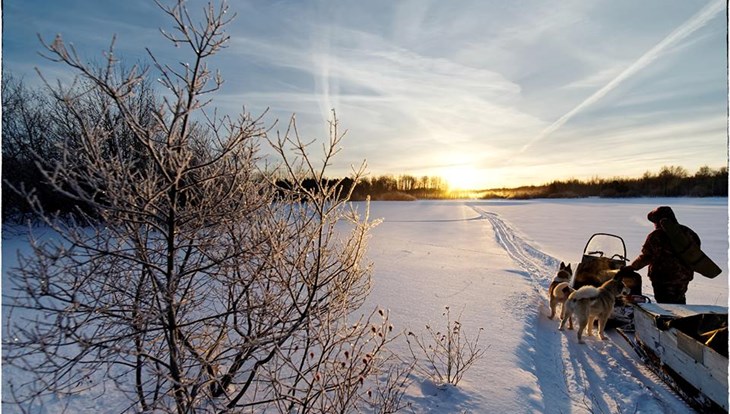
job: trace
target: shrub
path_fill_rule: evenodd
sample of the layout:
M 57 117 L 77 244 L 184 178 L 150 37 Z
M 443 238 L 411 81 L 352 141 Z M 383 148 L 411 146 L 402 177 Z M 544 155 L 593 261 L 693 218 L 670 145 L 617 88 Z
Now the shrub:
M 436 383 L 457 385 L 472 365 L 484 355 L 485 350 L 479 347 L 479 341 L 482 328 L 480 328 L 475 338 L 470 340 L 462 330 L 461 313 L 453 321 L 450 316 L 450 309 L 447 305 L 442 315 L 445 319 L 445 331 L 432 328 L 429 324 L 425 326 L 427 334 L 418 336 L 412 332 L 408 332 L 406 339 L 411 354 L 417 362 L 417 366 L 423 374 L 430 376 Z

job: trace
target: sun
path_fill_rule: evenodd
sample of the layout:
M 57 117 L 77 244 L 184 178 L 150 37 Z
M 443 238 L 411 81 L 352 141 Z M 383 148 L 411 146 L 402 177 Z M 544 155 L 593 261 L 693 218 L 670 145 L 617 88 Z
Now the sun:
M 481 173 L 475 168 L 468 166 L 455 166 L 443 169 L 439 174 L 447 183 L 450 190 L 477 190 L 483 187 Z

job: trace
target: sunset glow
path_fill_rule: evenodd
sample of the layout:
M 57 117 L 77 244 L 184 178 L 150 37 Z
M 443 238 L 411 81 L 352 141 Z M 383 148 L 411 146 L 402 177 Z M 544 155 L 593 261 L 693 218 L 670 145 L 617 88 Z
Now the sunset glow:
M 483 178 L 483 172 L 468 166 L 462 167 L 453 167 L 445 169 L 439 174 L 448 184 L 450 190 L 473 190 L 482 189 L 482 185 L 488 181 Z

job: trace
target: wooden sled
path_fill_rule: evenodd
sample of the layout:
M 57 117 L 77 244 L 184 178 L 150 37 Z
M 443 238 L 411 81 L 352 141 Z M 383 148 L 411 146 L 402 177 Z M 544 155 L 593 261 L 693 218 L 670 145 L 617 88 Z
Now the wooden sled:
M 727 307 L 707 305 L 688 305 L 643 303 L 635 305 L 633 329 L 619 329 L 618 331 L 653 371 L 694 408 L 703 413 L 728 413 L 728 318 Z

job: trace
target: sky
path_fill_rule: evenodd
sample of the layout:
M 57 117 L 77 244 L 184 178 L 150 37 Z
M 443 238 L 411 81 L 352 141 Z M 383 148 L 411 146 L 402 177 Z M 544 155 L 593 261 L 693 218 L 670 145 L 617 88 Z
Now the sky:
M 728 84 L 726 3 L 721 0 L 572 0 L 560 1 L 526 0 L 507 1 L 491 0 L 324 0 L 316 1 L 230 1 L 229 13 L 236 16 L 227 29 L 231 37 L 227 48 L 209 62 L 227 81 L 211 102 L 221 113 L 238 114 L 244 109 L 256 115 L 267 111 L 263 121 L 283 131 L 294 114 L 302 138 L 315 141 L 311 151 L 318 158 L 334 108 L 345 135 L 341 150 L 329 170 L 331 176 L 344 176 L 365 161 L 370 176 L 393 174 L 441 176 L 454 188 L 493 188 L 543 184 L 554 180 L 626 177 L 639 177 L 646 172 L 658 173 L 663 166 L 681 166 L 691 174 L 701 167 L 721 168 L 728 164 Z M 69 79 L 63 67 L 42 57 L 39 37 L 50 43 L 58 33 L 90 62 L 99 62 L 115 34 L 116 53 L 127 65 L 148 61 L 145 47 L 163 61 L 174 65 L 192 58 L 183 48 L 174 48 L 158 32 L 172 24 L 152 1 L 43 0 L 4 0 L 3 5 L 2 70 L 22 77 L 28 85 L 41 85 L 35 67 L 49 79 Z M 186 3 L 193 13 L 203 9 L 205 1 L 191 0 Z

